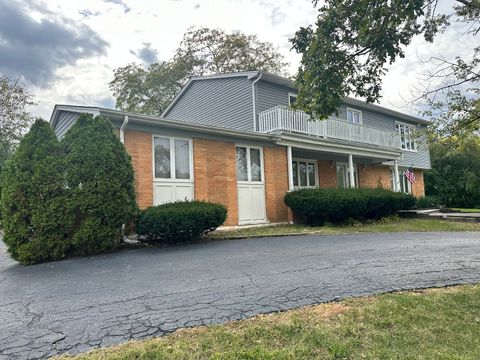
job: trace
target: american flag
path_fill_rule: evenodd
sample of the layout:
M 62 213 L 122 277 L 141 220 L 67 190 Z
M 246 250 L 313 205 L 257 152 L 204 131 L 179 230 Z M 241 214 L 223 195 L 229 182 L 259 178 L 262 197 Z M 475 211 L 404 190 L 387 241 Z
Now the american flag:
M 411 184 L 414 184 L 416 180 L 415 173 L 414 175 L 413 168 L 411 167 L 404 172 L 404 175 Z

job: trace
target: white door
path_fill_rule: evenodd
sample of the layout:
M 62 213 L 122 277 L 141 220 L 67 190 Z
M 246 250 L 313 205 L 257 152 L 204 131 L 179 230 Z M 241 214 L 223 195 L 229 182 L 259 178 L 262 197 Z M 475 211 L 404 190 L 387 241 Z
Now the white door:
M 263 153 L 262 148 L 246 146 L 236 146 L 236 153 L 237 183 L 238 205 L 238 213 L 239 225 L 263 223 L 266 222 L 265 197 L 264 175 L 263 168 Z

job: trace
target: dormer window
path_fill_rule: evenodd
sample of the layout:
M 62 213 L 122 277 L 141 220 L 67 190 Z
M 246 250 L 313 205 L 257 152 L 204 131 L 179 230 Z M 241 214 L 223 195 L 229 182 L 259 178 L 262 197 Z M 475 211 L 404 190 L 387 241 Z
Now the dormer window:
M 292 107 L 293 107 L 296 102 L 297 98 L 298 95 L 294 93 L 289 93 L 288 96 L 289 106 Z
M 361 111 L 349 108 L 347 108 L 347 121 L 354 124 L 362 124 L 362 113 Z

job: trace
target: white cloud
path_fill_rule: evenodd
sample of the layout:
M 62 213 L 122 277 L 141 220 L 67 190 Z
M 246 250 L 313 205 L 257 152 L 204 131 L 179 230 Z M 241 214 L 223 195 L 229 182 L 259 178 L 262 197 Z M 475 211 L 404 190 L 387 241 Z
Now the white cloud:
M 56 70 L 53 84 L 46 89 L 35 88 L 31 90 L 37 94 L 38 106 L 31 110 L 36 114 L 48 118 L 55 103 L 73 103 L 85 105 L 112 105 L 112 100 L 108 85 L 112 78 L 114 69 L 139 60 L 141 50 L 145 48 L 143 61 L 147 62 L 155 57 L 159 60 L 168 60 L 173 54 L 187 29 L 192 26 L 204 26 L 223 29 L 229 31 L 239 30 L 247 34 L 257 34 L 260 40 L 275 43 L 290 64 L 289 73 L 295 74 L 301 57 L 291 50 L 291 45 L 288 41 L 301 26 L 306 26 L 315 22 L 317 11 L 310 0 L 170 0 L 155 1 L 145 0 L 49 0 L 48 9 L 55 14 L 59 14 L 75 23 L 87 26 L 109 44 L 106 55 L 86 58 L 74 64 L 69 64 Z M 414 106 L 406 101 L 409 97 L 412 87 L 417 81 L 418 73 L 426 70 L 428 66 L 419 64 L 419 59 L 434 53 L 450 56 L 461 53 L 467 53 L 473 46 L 471 40 L 457 37 L 461 31 L 456 25 L 445 34 L 438 37 L 433 45 L 427 44 L 419 37 L 406 49 L 406 58 L 398 61 L 392 66 L 384 82 L 382 105 L 410 113 L 416 114 Z

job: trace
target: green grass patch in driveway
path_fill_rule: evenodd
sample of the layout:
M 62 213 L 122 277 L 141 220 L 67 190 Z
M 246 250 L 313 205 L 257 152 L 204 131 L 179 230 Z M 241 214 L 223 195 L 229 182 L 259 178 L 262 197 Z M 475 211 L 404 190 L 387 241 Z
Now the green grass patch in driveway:
M 417 232 L 440 231 L 480 231 L 480 223 L 457 222 L 434 219 L 397 219 L 393 220 L 387 220 L 370 223 L 355 223 L 352 225 L 345 225 L 339 226 L 329 225 L 318 227 L 311 227 L 300 225 L 283 225 L 273 226 L 255 227 L 232 230 L 223 230 L 214 232 L 210 237 L 217 238 L 226 238 L 286 235 L 293 234 L 320 234 L 327 235 L 346 234 L 370 232 L 377 233 L 400 232 Z
M 221 325 L 180 330 L 171 335 L 144 341 L 135 341 L 114 347 L 95 351 L 77 356 L 76 360 L 125 359 L 312 359 L 478 359 L 480 352 L 480 285 L 386 294 L 373 297 L 351 299 L 336 303 L 324 304 L 278 313 L 257 316 L 251 319 L 232 322 Z

